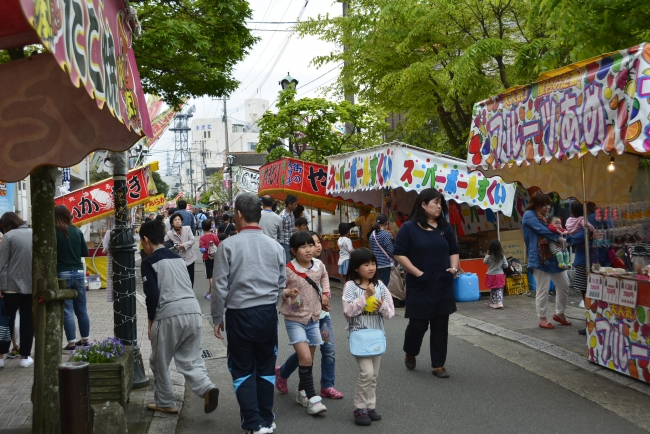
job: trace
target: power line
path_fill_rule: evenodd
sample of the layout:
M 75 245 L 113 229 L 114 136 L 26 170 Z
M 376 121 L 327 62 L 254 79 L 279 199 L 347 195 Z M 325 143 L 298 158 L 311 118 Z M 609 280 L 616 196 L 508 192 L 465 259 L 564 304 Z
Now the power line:
M 339 64 L 335 66 L 335 67 L 316 78 L 307 83 L 304 84 L 296 89 L 297 90 L 298 90 L 314 82 L 333 71 L 340 67 L 343 64 Z
M 297 21 L 279 21 L 275 22 L 269 21 L 262 21 L 258 22 L 249 22 L 249 24 L 297 24 Z

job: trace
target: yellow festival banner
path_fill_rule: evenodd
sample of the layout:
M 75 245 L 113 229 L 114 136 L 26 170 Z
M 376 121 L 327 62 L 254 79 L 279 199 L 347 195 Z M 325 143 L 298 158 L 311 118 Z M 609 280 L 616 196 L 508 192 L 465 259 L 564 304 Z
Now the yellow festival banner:
M 151 198 L 150 199 L 145 205 L 145 212 L 155 212 L 159 209 L 158 208 L 164 205 L 166 201 L 165 202 L 165 198 L 163 194 L 159 194 Z

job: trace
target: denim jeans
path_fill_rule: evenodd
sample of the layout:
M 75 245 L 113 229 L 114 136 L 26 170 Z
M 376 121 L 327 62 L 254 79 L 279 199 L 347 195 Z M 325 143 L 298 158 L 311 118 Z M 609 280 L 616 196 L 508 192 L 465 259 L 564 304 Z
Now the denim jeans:
M 335 381 L 335 345 L 333 329 L 331 325 L 330 317 L 327 316 L 319 320 L 319 324 L 323 343 L 320 347 L 322 357 L 321 362 L 321 388 L 334 387 Z M 280 375 L 284 378 L 288 378 L 299 366 L 298 355 L 294 352 L 286 361 L 280 370 Z
M 72 342 L 76 341 L 76 329 L 74 319 L 75 315 L 78 321 L 81 339 L 88 339 L 90 332 L 90 323 L 87 311 L 86 302 L 86 297 L 85 276 L 83 270 L 77 271 L 66 271 L 58 273 L 58 279 L 66 279 L 66 288 L 77 290 L 78 296 L 74 299 L 67 299 L 64 303 L 64 329 L 68 342 Z
M 285 252 L 285 257 L 286 263 L 289 263 L 292 259 L 290 251 L 290 247 L 289 244 L 281 243 L 281 245 L 283 248 Z

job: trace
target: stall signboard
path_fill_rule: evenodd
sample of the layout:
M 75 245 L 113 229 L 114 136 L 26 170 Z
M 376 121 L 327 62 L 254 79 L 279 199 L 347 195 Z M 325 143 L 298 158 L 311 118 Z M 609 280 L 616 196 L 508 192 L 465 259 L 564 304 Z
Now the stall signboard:
M 604 277 L 600 275 L 596 274 L 590 274 L 588 281 L 587 293 L 587 297 L 593 300 L 600 300 L 602 297 L 604 282 Z
M 588 298 L 586 299 L 587 341 L 587 357 L 592 362 L 643 381 L 650 384 L 650 309 L 646 306 L 650 305 L 650 284 L 646 282 L 636 282 L 637 286 L 637 293 L 640 299 L 636 307 L 626 306 L 616 303 L 610 303 Z
M 535 162 L 548 162 L 553 159 L 561 160 L 590 153 L 595 157 L 599 152 L 623 154 L 628 144 L 638 153 L 650 152 L 649 104 L 650 90 L 650 45 L 642 44 L 619 52 L 611 53 L 542 75 L 537 82 L 524 86 L 517 87 L 475 104 L 468 146 L 468 162 L 471 168 L 495 169 Z
M 603 292 L 601 299 L 603 302 L 612 303 L 619 303 L 619 280 L 615 277 L 605 277 L 604 281 Z
M 515 194 L 515 184 L 507 184 L 498 176 L 487 178 L 481 172 L 470 173 L 464 161 L 400 143 L 394 142 L 389 144 L 328 158 L 328 170 L 327 193 L 335 197 L 340 193 L 388 188 L 402 188 L 407 191 L 420 191 L 426 188 L 436 188 L 448 199 L 461 203 L 501 212 L 509 217 L 512 213 Z
M 620 284 L 619 298 L 618 305 L 634 308 L 636 307 L 637 291 L 637 282 L 632 280 L 627 280 L 623 279 Z
M 258 193 L 262 195 L 268 194 L 277 199 L 283 200 L 289 194 L 296 195 L 299 199 L 299 204 L 332 211 L 336 209 L 338 200 L 326 194 L 328 176 L 326 166 L 316 163 L 308 162 L 290 158 L 285 158 L 263 165 L 259 171 L 259 186 Z
M 14 201 L 14 197 L 15 185 L 16 184 L 12 183 L 0 182 L 0 216 L 6 212 L 15 212 Z
M 110 178 L 75 191 L 55 199 L 55 205 L 65 205 L 70 211 L 72 215 L 72 223 L 77 227 L 111 215 L 114 211 L 113 189 L 114 185 L 113 179 Z M 151 188 L 151 170 L 148 166 L 130 170 L 127 175 L 127 187 L 126 196 L 128 208 L 148 202 L 151 196 L 155 195 L 156 191 Z
M 151 135 L 151 126 L 132 45 L 131 29 L 138 24 L 134 13 L 130 14 L 130 9 L 124 0 L 97 0 L 58 2 L 60 1 L 44 2 L 32 0 L 19 0 L 27 20 L 35 30 L 48 51 L 55 57 L 60 67 L 68 72 L 72 83 L 77 87 L 82 86 L 95 101 L 100 110 L 106 105 L 111 114 L 131 130 L 139 134 Z
M 155 212 L 161 207 L 165 204 L 165 196 L 162 194 L 160 194 L 149 198 L 145 205 L 145 211 L 148 212 Z
M 259 191 L 260 175 L 258 171 L 244 167 L 240 166 L 233 168 L 234 183 L 238 188 L 241 191 L 251 192 L 256 193 Z

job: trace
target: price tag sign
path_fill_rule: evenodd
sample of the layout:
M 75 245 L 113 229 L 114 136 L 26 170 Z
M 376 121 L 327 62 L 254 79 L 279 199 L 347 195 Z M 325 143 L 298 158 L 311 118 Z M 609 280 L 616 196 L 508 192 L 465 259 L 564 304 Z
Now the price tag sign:
M 624 306 L 635 308 L 637 299 L 637 282 L 629 280 L 623 280 L 620 282 L 621 288 L 619 294 L 619 299 L 618 304 Z
M 593 300 L 601 300 L 603 291 L 604 277 L 600 275 L 594 274 L 590 274 L 589 277 L 587 291 L 587 297 Z
M 601 300 L 609 303 L 618 304 L 619 302 L 619 279 L 612 277 L 606 277 L 604 286 L 603 293 Z

